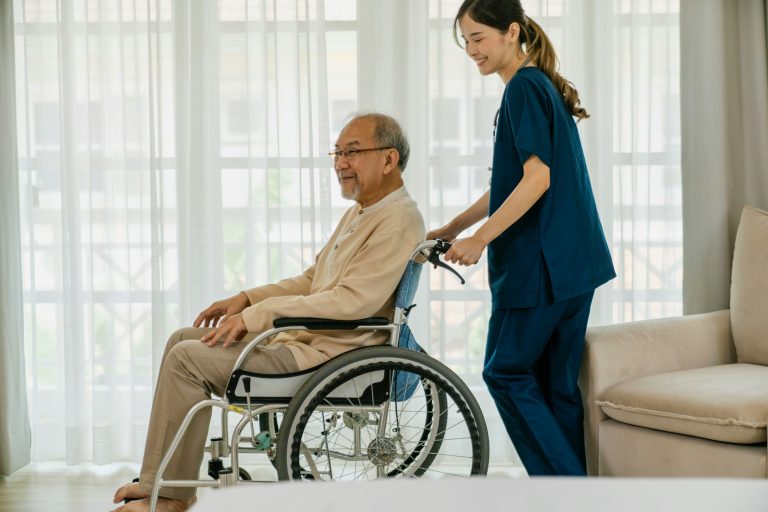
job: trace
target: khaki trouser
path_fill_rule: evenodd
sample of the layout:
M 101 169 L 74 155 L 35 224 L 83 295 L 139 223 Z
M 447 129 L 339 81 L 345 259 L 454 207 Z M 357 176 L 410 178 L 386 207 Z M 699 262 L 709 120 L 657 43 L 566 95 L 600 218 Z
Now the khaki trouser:
M 176 331 L 169 338 L 162 360 L 152 407 L 140 477 L 140 489 L 150 494 L 158 467 L 188 411 L 198 402 L 210 398 L 211 393 L 222 397 L 235 361 L 248 342 L 256 337 L 252 332 L 239 342 L 224 348 L 219 344 L 212 348 L 201 342 L 200 338 L 211 329 L 205 328 L 184 328 Z M 205 408 L 195 415 L 163 475 L 165 480 L 198 480 L 211 416 L 211 408 Z M 290 350 L 282 344 L 256 347 L 246 359 L 243 368 L 249 371 L 274 374 L 298 371 L 298 366 Z M 167 488 L 161 488 L 160 495 L 167 498 L 180 499 L 189 499 L 196 493 L 194 488 Z

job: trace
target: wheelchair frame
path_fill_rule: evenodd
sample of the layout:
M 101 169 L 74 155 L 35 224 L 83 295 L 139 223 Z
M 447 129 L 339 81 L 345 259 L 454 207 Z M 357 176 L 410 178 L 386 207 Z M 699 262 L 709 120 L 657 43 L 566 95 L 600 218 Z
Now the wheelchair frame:
M 394 397 L 390 396 L 393 389 L 389 380 L 382 383 L 387 395 L 378 404 L 373 397 L 370 404 L 322 405 L 315 394 L 317 388 L 327 389 L 344 386 L 357 388 L 355 379 L 363 376 L 366 368 L 379 365 L 385 377 L 399 371 L 391 368 L 402 368 L 409 372 L 417 372 L 422 387 L 430 386 L 430 407 L 438 406 L 438 414 L 444 414 L 446 392 L 472 425 L 474 454 L 472 474 L 485 474 L 488 466 L 488 436 L 482 412 L 468 388 L 452 371 L 422 351 L 414 339 L 407 324 L 422 265 L 427 262 L 448 269 L 464 281 L 458 273 L 439 259 L 439 255 L 447 251 L 451 245 L 441 240 L 429 240 L 419 244 L 413 252 L 397 290 L 397 297 L 392 321 L 382 317 L 348 321 L 308 318 L 283 318 L 275 320 L 273 329 L 266 331 L 248 343 L 235 362 L 225 396 L 220 399 L 209 399 L 198 402 L 187 413 L 157 469 L 150 499 L 150 512 L 155 512 L 161 487 L 224 487 L 248 481 L 240 479 L 239 453 L 266 453 L 265 449 L 257 448 L 253 424 L 255 418 L 267 413 L 269 434 L 278 441 L 277 459 L 283 451 L 288 454 L 287 440 L 294 441 L 290 450 L 292 462 L 295 468 L 300 450 L 309 451 L 295 432 L 304 428 L 301 423 L 310 410 L 332 413 L 342 412 L 351 414 L 378 413 L 377 440 L 381 441 L 374 449 L 374 456 L 387 460 L 392 457 L 393 443 L 385 437 L 390 405 L 401 400 L 398 388 Z M 285 331 L 328 330 L 384 330 L 390 333 L 388 342 L 383 345 L 353 349 L 316 367 L 293 374 L 261 376 L 240 369 L 249 353 L 263 341 Z M 221 461 L 221 457 L 230 457 L 231 467 L 217 470 L 218 478 L 210 480 L 164 480 L 162 476 L 195 414 L 207 407 L 222 409 L 222 437 L 211 439 L 211 445 L 204 450 L 210 452 L 212 461 Z M 376 478 L 391 476 L 420 477 L 423 462 L 436 456 L 432 449 L 440 432 L 429 423 L 429 439 L 421 439 L 415 449 L 394 475 L 385 473 L 382 462 L 376 465 Z M 261 378 L 289 382 L 296 391 L 293 396 L 272 398 L 259 397 L 259 405 L 253 407 L 250 381 Z M 372 442 L 363 456 L 357 428 L 354 424 L 354 456 L 332 453 L 327 445 L 329 460 L 332 456 L 345 460 L 371 459 Z M 284 412 L 282 428 L 292 417 L 290 436 L 280 436 L 271 413 Z M 231 411 L 242 415 L 228 443 L 228 415 Z M 280 479 L 297 478 L 296 470 L 286 470 L 288 461 L 282 461 L 277 471 Z M 308 453 L 304 453 L 311 475 L 321 476 Z M 249 424 L 251 428 L 251 446 L 242 446 L 244 430 Z M 333 397 L 329 394 L 323 398 L 326 402 Z M 380 382 L 371 382 L 370 389 Z M 238 391 L 244 392 L 245 398 L 238 395 Z

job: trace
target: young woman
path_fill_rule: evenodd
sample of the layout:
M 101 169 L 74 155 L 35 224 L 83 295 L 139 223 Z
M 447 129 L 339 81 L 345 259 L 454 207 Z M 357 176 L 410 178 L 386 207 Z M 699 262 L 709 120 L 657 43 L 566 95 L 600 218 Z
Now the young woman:
M 596 288 L 616 276 L 599 218 L 575 121 L 589 117 L 573 85 L 558 74 L 556 55 L 549 39 L 540 26 L 525 15 L 519 0 L 464 0 L 454 21 L 454 33 L 482 75 L 498 74 L 506 86 L 494 126 L 494 150 L 490 191 L 443 227 L 430 232 L 427 237 L 453 240 L 453 246 L 445 257 L 448 261 L 464 265 L 476 264 L 487 246 L 492 305 L 483 375 L 518 454 L 530 475 L 585 475 L 582 404 L 577 382 L 591 301 Z M 489 216 L 471 237 L 456 239 L 461 232 Z

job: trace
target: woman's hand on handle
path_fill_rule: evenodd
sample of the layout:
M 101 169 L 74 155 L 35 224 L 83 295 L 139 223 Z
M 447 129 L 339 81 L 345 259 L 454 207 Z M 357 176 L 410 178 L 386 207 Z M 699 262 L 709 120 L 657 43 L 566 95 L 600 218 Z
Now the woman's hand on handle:
M 488 190 L 483 195 L 474 202 L 468 209 L 461 213 L 445 225 L 441 227 L 427 232 L 426 240 L 442 239 L 452 243 L 462 232 L 478 222 L 488 215 L 490 196 Z
M 426 240 L 435 240 L 439 239 L 444 240 L 451 242 L 456 239 L 459 233 L 449 226 L 451 225 L 447 225 L 442 227 L 429 231 L 426 236 Z
M 454 263 L 465 266 L 476 264 L 479 260 L 487 244 L 486 244 L 476 236 L 459 239 L 454 241 L 450 250 L 444 255 L 443 259 L 448 262 Z
M 194 327 L 215 327 L 228 318 L 234 315 L 241 313 L 246 307 L 250 306 L 250 302 L 247 296 L 244 292 L 240 292 L 239 294 L 213 303 L 198 315 L 193 324 Z

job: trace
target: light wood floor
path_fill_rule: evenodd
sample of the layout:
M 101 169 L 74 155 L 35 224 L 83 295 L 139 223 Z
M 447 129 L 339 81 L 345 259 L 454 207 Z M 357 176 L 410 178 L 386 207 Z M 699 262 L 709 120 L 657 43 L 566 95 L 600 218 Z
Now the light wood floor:
M 36 463 L 28 466 L 7 477 L 0 477 L 0 512 L 106 512 L 118 507 L 111 502 L 116 489 L 139 475 L 139 464 L 113 464 L 101 466 L 90 464 L 84 464 L 77 466 L 67 466 L 62 463 Z M 265 457 L 258 455 L 245 455 L 245 460 L 241 460 L 254 480 L 268 482 L 277 480 L 277 474 Z M 197 491 L 199 497 L 214 490 L 208 488 L 202 488 Z M 207 460 L 201 465 L 201 478 L 204 478 Z
M 111 466 L 104 468 L 88 465 L 73 467 L 56 464 L 34 464 L 22 469 L 10 476 L 0 479 L 0 512 L 42 512 L 63 511 L 103 512 L 111 509 L 112 497 L 117 487 L 124 482 L 130 482 L 138 473 L 138 466 Z
M 136 464 L 114 464 L 103 466 L 88 464 L 76 466 L 66 466 L 62 463 L 40 463 L 27 466 L 8 477 L 0 477 L 0 512 L 104 512 L 114 509 L 112 498 L 116 489 L 121 485 L 130 481 L 138 475 L 140 467 Z M 277 479 L 272 468 L 254 464 L 246 466 L 255 480 L 268 481 Z M 524 476 L 524 471 L 516 466 L 489 469 L 489 476 L 519 478 Z M 198 497 L 208 492 L 215 492 L 210 489 L 198 489 Z
M 139 466 L 134 464 L 116 464 L 101 466 L 86 464 L 78 466 L 66 466 L 62 464 L 46 463 L 27 466 L 8 477 L 0 477 L 0 512 L 104 512 L 114 509 L 117 505 L 112 505 L 112 498 L 116 489 L 121 485 L 130 481 L 138 475 Z M 200 489 L 199 494 L 211 491 L 208 489 Z
M 125 482 L 130 482 L 138 473 L 138 465 L 112 465 L 103 467 L 90 465 L 68 466 L 61 464 L 34 464 L 22 469 L 8 477 L 0 478 L 0 512 L 104 512 L 113 508 L 111 502 L 115 489 Z

